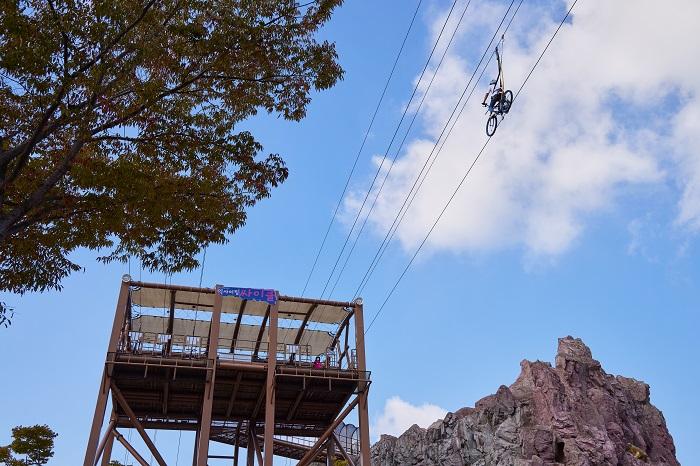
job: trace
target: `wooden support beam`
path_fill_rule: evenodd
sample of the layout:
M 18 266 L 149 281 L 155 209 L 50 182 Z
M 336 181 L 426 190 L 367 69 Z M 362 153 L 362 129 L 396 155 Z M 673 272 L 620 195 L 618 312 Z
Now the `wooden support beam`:
M 192 466 L 197 466 L 198 450 L 200 434 L 201 422 L 199 425 L 198 423 L 195 433 L 195 438 L 193 452 Z
M 306 392 L 306 389 L 301 389 L 298 394 L 290 408 L 287 414 L 286 420 L 289 422 L 294 416 Z
M 112 385 L 112 393 L 114 398 L 128 416 L 132 424 L 136 429 L 153 455 L 159 466 L 167 466 L 163 458 L 148 435 L 146 431 L 127 402 L 123 395 L 113 382 Z
M 175 305 L 175 301 L 176 291 L 171 289 L 170 294 L 170 304 L 168 318 L 168 323 L 166 332 L 169 336 L 168 340 L 166 344 L 165 353 L 166 355 L 170 355 L 172 348 L 172 337 L 174 325 Z
M 349 327 L 346 327 L 345 333 L 344 344 L 344 351 L 347 353 L 349 349 Z
M 276 303 L 269 307 L 268 354 L 266 385 L 265 427 L 264 434 L 264 461 L 263 466 L 273 466 L 274 432 L 276 420 L 275 417 L 275 403 L 276 399 L 275 392 L 277 352 L 278 318 L 278 304 Z
M 113 431 L 115 439 L 119 441 L 136 460 L 142 466 L 149 466 L 148 462 L 144 459 L 126 439 L 115 429 Z
M 243 372 L 238 372 L 234 385 L 227 409 L 226 414 L 226 418 L 230 418 L 239 387 L 240 385 L 243 374 Z
M 239 311 L 235 325 L 233 334 L 230 348 L 230 352 L 233 353 L 235 350 L 236 341 L 239 333 L 243 315 L 244 315 L 244 311 L 248 302 L 247 300 L 243 300 Z
M 246 466 L 255 466 L 255 449 L 252 442 L 251 437 L 251 431 L 253 422 L 249 420 L 247 428 L 247 437 L 248 435 L 247 443 L 247 462 Z
M 240 446 L 239 444 L 240 440 L 240 436 L 242 425 L 242 421 L 239 421 L 237 426 L 234 443 L 234 459 L 233 466 L 238 466 L 239 462 Z
M 174 318 L 175 308 L 176 300 L 175 302 L 176 291 L 171 289 L 170 294 L 170 305 L 169 309 L 168 320 L 167 333 L 172 335 L 174 324 Z
M 338 328 L 338 331 L 334 337 L 332 341 L 330 346 L 333 347 L 338 343 L 338 340 L 344 328 L 348 327 L 350 321 L 354 314 L 354 309 L 351 309 L 345 317 L 341 323 Z
M 107 350 L 107 358 L 101 380 L 92 423 L 86 449 L 83 466 L 94 466 L 101 428 L 103 423 L 107 403 L 108 399 L 112 368 L 110 363 L 117 349 L 121 333 L 124 326 L 129 297 L 129 283 L 122 280 L 112 328 L 112 330 Z
M 264 466 L 264 460 L 259 446 L 257 441 L 255 429 L 254 425 L 251 425 L 249 431 L 250 436 L 249 447 L 252 445 L 256 455 L 258 462 L 259 466 Z
M 106 448 L 109 443 L 110 446 L 109 451 L 110 449 L 109 455 L 111 455 L 111 446 L 113 442 L 112 431 L 116 424 L 116 420 L 113 414 L 112 418 L 104 435 L 102 440 L 101 440 L 97 450 L 95 462 L 95 466 L 100 462 L 100 458 L 104 456 L 103 453 L 106 453 Z
M 169 394 L 169 390 L 171 375 L 171 369 L 166 369 L 166 377 L 163 388 L 163 402 L 162 409 L 163 415 L 167 415 L 168 409 Z
M 313 313 L 318 306 L 319 305 L 315 303 L 310 306 L 298 331 L 294 341 L 294 345 L 298 345 L 302 339 L 303 333 Z
M 368 405 L 368 398 L 369 384 L 365 381 L 366 377 L 366 366 L 365 351 L 363 309 L 363 305 L 361 299 L 357 299 L 355 309 L 355 343 L 357 362 L 357 370 L 360 372 L 361 380 L 358 385 L 359 393 L 358 397 L 359 399 L 358 408 L 360 452 L 360 465 L 365 466 L 370 466 L 370 445 L 369 428 Z
M 349 466 L 356 466 L 353 460 L 349 454 L 346 451 L 338 438 L 334 432 L 332 435 L 332 437 L 341 454 L 349 464 Z
M 358 404 L 359 400 L 359 396 L 353 400 L 331 424 L 325 432 L 320 436 L 316 442 L 307 452 L 297 465 L 298 466 L 307 466 L 317 455 L 319 450 L 325 443 L 336 428 Z M 365 465 L 370 466 L 369 461 Z
M 127 299 L 127 303 L 125 315 L 125 320 L 123 329 L 126 348 L 130 351 L 131 345 L 131 339 L 130 335 L 132 323 L 132 306 L 131 297 L 130 293 Z
M 269 318 L 270 313 L 271 305 L 268 305 L 264 316 L 256 342 L 253 354 L 253 359 L 257 358 L 259 350 L 267 323 Z M 269 347 L 268 350 L 269 353 Z
M 111 456 L 113 448 L 114 440 L 114 436 L 111 430 L 107 432 L 109 436 L 108 436 L 106 445 L 102 454 L 101 466 L 108 466 L 111 460 Z
M 256 421 L 264 400 L 265 398 L 266 391 L 266 387 L 263 387 L 260 391 L 258 398 L 251 417 L 253 421 Z
M 191 302 L 176 301 L 177 306 L 178 305 L 192 307 L 193 311 L 194 310 L 198 308 L 213 308 L 213 305 L 211 304 Z
M 326 442 L 326 466 L 334 466 L 335 460 L 335 444 L 332 438 L 329 438 Z
M 211 427 L 215 380 L 221 316 L 222 308 L 222 296 L 220 292 L 221 286 L 217 284 L 211 320 L 209 336 L 207 344 L 207 357 L 208 367 L 212 369 L 207 372 L 202 406 L 202 410 L 197 451 L 197 466 L 207 466 L 207 460 Z
M 338 365 L 342 367 L 342 362 L 343 358 L 347 356 L 347 366 L 346 366 L 349 370 L 351 363 L 350 365 L 349 349 L 349 345 L 348 341 L 349 337 L 349 326 L 345 331 L 344 348 L 342 352 L 339 356 Z

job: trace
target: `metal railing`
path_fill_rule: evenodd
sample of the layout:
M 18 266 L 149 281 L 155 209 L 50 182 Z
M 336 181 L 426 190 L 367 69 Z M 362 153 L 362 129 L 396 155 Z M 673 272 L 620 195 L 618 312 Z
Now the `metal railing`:
M 135 355 L 188 359 L 203 359 L 207 356 L 209 341 L 208 337 L 151 332 L 129 331 L 120 341 L 117 352 Z M 278 343 L 276 349 L 276 360 L 279 365 L 287 367 L 321 369 L 325 372 L 355 371 L 357 367 L 357 356 L 354 348 L 346 353 L 341 353 L 336 349 L 328 348 L 323 355 L 312 354 L 312 345 Z M 256 362 L 265 363 L 268 358 L 269 344 L 265 342 L 259 342 L 239 339 L 219 338 L 217 348 L 217 358 L 222 361 Z
M 227 338 L 222 337 L 218 339 L 217 355 L 223 360 L 228 360 L 250 362 L 267 362 L 269 351 L 269 343 Z M 276 349 L 276 360 L 281 363 L 311 363 L 314 357 L 312 354 L 310 345 L 306 345 L 278 343 Z
M 355 456 L 360 454 L 359 430 L 353 424 L 340 424 L 335 430 L 335 434 L 338 440 L 349 455 Z M 280 435 L 275 435 L 274 438 L 291 444 L 298 445 L 305 448 L 310 448 L 315 444 L 318 439 L 313 437 L 287 436 Z
M 131 354 L 194 359 L 198 359 L 206 357 L 208 342 L 208 337 L 203 337 L 188 335 L 173 335 L 165 333 L 130 331 L 126 337 L 121 340 L 118 349 L 118 353 L 129 353 Z

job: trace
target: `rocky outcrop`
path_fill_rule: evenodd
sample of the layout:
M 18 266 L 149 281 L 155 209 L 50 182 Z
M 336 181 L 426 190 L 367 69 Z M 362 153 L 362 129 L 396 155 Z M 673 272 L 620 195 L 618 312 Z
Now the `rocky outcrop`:
M 548 362 L 523 360 L 521 374 L 510 387 L 501 386 L 496 393 L 479 400 L 473 408 L 464 408 L 449 414 L 426 429 L 414 425 L 398 438 L 384 434 L 372 448 L 372 466 L 461 466 L 466 465 L 489 466 L 534 466 L 557 465 L 596 466 L 679 466 L 675 456 L 675 448 L 661 412 L 650 403 L 648 384 L 634 379 L 607 374 L 593 357 L 589 348 L 579 339 L 567 337 L 560 339 L 554 367 Z

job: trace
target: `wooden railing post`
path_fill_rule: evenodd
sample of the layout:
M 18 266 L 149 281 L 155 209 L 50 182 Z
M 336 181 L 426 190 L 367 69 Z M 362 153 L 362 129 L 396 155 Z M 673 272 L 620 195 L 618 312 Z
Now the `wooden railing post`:
M 220 324 L 222 304 L 221 285 L 217 285 L 215 296 L 209 335 L 207 346 L 207 370 L 199 435 L 197 451 L 197 466 L 207 466 L 209 441 L 211 427 L 214 392 L 214 387 L 216 372 Z
M 100 432 L 104 419 L 111 384 L 110 369 L 106 360 L 102 376 L 94 413 L 93 420 L 86 449 L 83 466 L 94 466 L 99 440 Z M 129 283 L 130 277 L 125 276 L 121 283 L 119 296 L 113 322 L 112 330 L 107 351 L 107 359 L 112 358 L 117 349 L 126 314 L 129 291 Z
M 368 405 L 368 392 L 369 386 L 366 380 L 366 369 L 365 348 L 364 331 L 363 306 L 361 298 L 358 298 L 355 303 L 355 332 L 357 363 L 357 367 L 361 380 L 359 383 L 359 395 L 358 411 L 360 438 L 360 466 L 370 466 L 370 447 L 369 428 Z
M 278 327 L 278 304 L 276 303 L 270 307 L 268 326 L 268 352 L 265 407 L 265 421 L 264 442 L 263 446 L 264 450 L 264 466 L 273 466 L 274 432 L 275 424 L 276 420 L 275 415 L 275 383 Z

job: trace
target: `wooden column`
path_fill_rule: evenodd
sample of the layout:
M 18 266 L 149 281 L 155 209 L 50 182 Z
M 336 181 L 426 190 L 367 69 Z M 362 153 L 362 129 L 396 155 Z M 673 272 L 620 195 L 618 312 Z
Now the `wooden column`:
M 358 411 L 360 438 L 360 466 L 370 466 L 370 446 L 369 429 L 368 406 L 368 384 L 363 381 L 359 383 L 359 396 Z M 361 299 L 357 299 L 355 305 L 355 337 L 357 361 L 357 367 L 360 377 L 366 379 L 366 364 L 365 351 L 364 330 L 363 307 Z
M 111 383 L 111 367 L 105 364 L 99 390 L 91 428 L 85 454 L 83 466 L 94 466 L 101 428 L 104 421 L 104 417 Z M 129 291 L 129 283 L 122 280 L 110 338 L 107 350 L 107 361 L 113 357 L 117 349 L 120 335 L 125 320 Z
M 240 440 L 240 436 L 242 425 L 242 421 L 239 421 L 237 427 L 235 439 L 234 454 L 233 466 L 238 466 L 239 462 L 240 446 L 239 447 Z
M 338 426 L 348 415 L 353 409 L 358 406 L 359 396 L 353 399 L 345 408 L 341 413 L 331 424 L 327 429 L 307 451 L 303 458 L 297 463 L 297 466 L 306 466 L 313 461 L 321 448 L 322 448 Z
M 101 462 L 101 466 L 109 466 L 111 458 L 111 454 L 113 449 L 114 439 L 114 435 L 110 432 L 103 452 Z
M 116 424 L 116 419 L 113 413 L 109 424 L 104 435 L 103 439 L 100 443 L 97 450 L 95 462 L 95 466 L 96 466 L 101 457 L 103 464 L 108 464 L 109 459 L 105 463 L 105 453 L 107 456 L 111 456 L 111 451 L 113 444 L 113 436 L 112 432 Z M 107 451 L 109 445 L 109 453 Z
M 255 427 L 251 427 L 251 435 L 250 440 L 254 450 L 258 462 L 258 466 L 263 466 L 264 461 L 263 456 L 261 452 L 261 448 L 257 440 L 257 434 L 254 428 Z
M 247 433 L 248 437 L 246 451 L 247 449 L 247 461 L 246 466 L 255 466 L 255 448 L 253 443 L 252 432 L 252 422 L 248 423 Z
M 197 466 L 207 466 L 209 441 L 212 417 L 212 411 L 216 370 L 218 343 L 220 326 L 222 303 L 222 297 L 220 293 L 221 285 L 217 285 L 211 321 L 207 350 L 207 371 L 199 435 L 197 450 Z
M 195 431 L 195 438 L 193 452 L 192 466 L 197 466 L 197 454 L 199 441 L 200 433 L 200 425 L 198 425 Z
M 332 433 L 332 438 L 334 442 L 338 449 L 350 466 L 356 466 L 349 454 L 347 452 L 338 438 L 335 433 Z
M 270 307 L 268 323 L 268 353 L 265 406 L 265 413 L 264 450 L 264 461 L 263 466 L 273 466 L 273 441 L 275 422 L 275 387 L 276 359 L 278 327 L 278 304 L 276 303 Z
M 169 309 L 167 329 L 166 333 L 169 335 L 165 350 L 165 354 L 169 356 L 171 352 L 172 348 L 173 334 L 175 311 L 176 291 L 171 289 L 170 294 L 170 305 Z M 166 387 L 168 386 L 169 382 L 169 377 L 166 383 Z
M 332 436 L 327 440 L 326 455 L 326 465 L 329 466 L 334 466 L 335 460 L 335 444 Z
M 136 461 L 142 466 L 149 466 L 149 464 L 127 440 L 114 428 L 113 434 L 116 439 L 125 447 Z
M 145 429 L 138 419 L 136 415 L 129 405 L 116 384 L 112 383 L 112 395 L 114 402 L 119 405 L 128 417 L 131 422 L 133 427 L 136 429 L 156 461 L 161 466 L 167 466 L 165 461 L 153 442 L 148 435 Z

